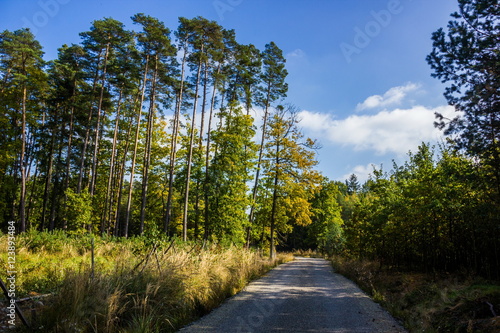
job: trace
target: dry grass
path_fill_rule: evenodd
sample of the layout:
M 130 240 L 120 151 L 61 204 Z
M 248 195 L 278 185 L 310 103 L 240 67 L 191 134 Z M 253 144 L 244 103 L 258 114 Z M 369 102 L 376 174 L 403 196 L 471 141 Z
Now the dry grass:
M 405 327 L 411 332 L 500 332 L 500 285 L 493 281 L 486 281 L 481 278 L 458 274 L 407 272 L 385 269 L 381 269 L 380 264 L 372 261 L 360 261 L 347 259 L 343 257 L 334 257 L 332 261 L 335 270 L 354 281 L 392 314 L 403 322 Z
M 309 249 L 308 250 L 304 250 L 298 249 L 300 250 L 294 250 L 293 253 L 295 256 L 311 258 L 325 258 L 327 257 L 323 254 L 317 251 Z
M 277 260 L 269 261 L 256 252 L 236 247 L 224 248 L 214 245 L 203 248 L 199 245 L 159 240 L 152 243 L 146 239 L 119 241 L 97 239 L 95 249 L 95 270 L 90 269 L 90 248 L 85 241 L 56 236 L 38 236 L 43 240 L 29 239 L 19 240 L 18 257 L 23 259 L 19 262 L 19 290 L 22 294 L 51 292 L 52 296 L 43 299 L 44 306 L 37 311 L 35 327 L 41 332 L 172 332 L 216 307 L 226 298 L 241 290 L 249 281 L 262 275 L 277 264 L 294 259 L 292 255 L 279 255 Z M 6 240 L 0 236 L 0 246 Z M 5 258 L 1 255 L 0 259 L 5 266 Z

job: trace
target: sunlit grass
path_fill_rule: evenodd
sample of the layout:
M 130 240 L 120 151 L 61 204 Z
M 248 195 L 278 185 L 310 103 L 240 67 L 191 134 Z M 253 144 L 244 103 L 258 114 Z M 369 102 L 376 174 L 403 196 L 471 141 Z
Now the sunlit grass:
M 226 298 L 238 292 L 251 280 L 259 277 L 278 263 L 293 260 L 293 255 L 279 255 L 277 260 L 271 261 L 261 256 L 258 252 L 234 246 L 228 248 L 215 245 L 202 246 L 194 243 L 185 243 L 163 239 L 153 240 L 146 238 L 112 240 L 99 238 L 94 238 L 94 271 L 91 267 L 91 237 L 68 237 L 63 234 L 30 233 L 17 238 L 18 295 L 51 294 L 43 300 L 44 306 L 38 310 L 36 326 L 42 331 L 81 332 L 169 332 L 174 331 L 217 306 Z M 6 256 L 2 253 L 0 260 L 2 267 L 6 265 Z M 6 236 L 1 236 L 0 246 L 6 245 Z

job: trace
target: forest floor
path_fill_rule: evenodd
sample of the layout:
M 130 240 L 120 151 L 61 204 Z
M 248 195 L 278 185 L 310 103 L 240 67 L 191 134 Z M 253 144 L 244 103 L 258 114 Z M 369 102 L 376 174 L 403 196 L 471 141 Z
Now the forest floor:
M 391 269 L 381 269 L 377 262 L 347 260 L 341 257 L 336 257 L 332 260 L 335 271 L 353 280 L 376 301 L 378 302 L 394 316 L 403 322 L 405 327 L 411 332 L 471 332 L 494 333 L 500 332 L 500 283 L 465 274 L 427 273 L 398 271 Z

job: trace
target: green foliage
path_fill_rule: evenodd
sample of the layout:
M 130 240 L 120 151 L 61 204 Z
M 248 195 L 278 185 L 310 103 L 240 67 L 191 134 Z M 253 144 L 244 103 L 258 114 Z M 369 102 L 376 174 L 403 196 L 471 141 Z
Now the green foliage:
M 64 230 L 71 234 L 97 233 L 119 236 L 150 234 L 162 229 L 166 234 L 238 244 L 260 238 L 250 231 L 254 219 L 247 216 L 249 208 L 254 209 L 257 195 L 267 195 L 265 190 L 249 197 L 248 183 L 255 175 L 257 189 L 264 144 L 263 139 L 258 164 L 256 152 L 254 120 L 250 115 L 253 104 L 266 107 L 265 124 L 273 104 L 285 97 L 287 92 L 285 61 L 282 50 L 271 41 L 262 52 L 252 45 L 239 45 L 234 32 L 202 17 L 181 18 L 173 41 L 168 27 L 156 18 L 140 13 L 130 19 L 141 28 L 138 32 L 127 30 L 124 23 L 111 18 L 92 21 L 89 30 L 81 33 L 81 43 L 74 45 L 62 45 L 57 58 L 45 64 L 41 46 L 27 29 L 0 33 L 1 123 L 0 156 L 0 216 L 2 225 L 11 220 L 21 220 L 21 229 Z M 282 230 L 290 231 L 287 220 L 303 226 L 310 223 L 310 186 L 290 185 L 287 196 L 281 203 L 285 209 L 279 218 Z M 286 140 L 289 146 L 301 137 L 294 135 Z M 269 132 L 264 125 L 263 137 Z M 303 163 L 295 156 L 295 163 Z
M 303 135 L 298 128 L 297 108 L 289 105 L 286 107 L 280 106 L 272 112 L 269 122 L 269 128 L 265 134 L 267 139 L 262 166 L 263 171 L 262 192 L 264 200 L 259 202 L 257 216 L 265 234 L 266 229 L 269 225 L 269 233 L 271 257 L 274 253 L 275 241 L 275 233 L 289 234 L 293 229 L 293 225 L 307 226 L 312 223 L 311 217 L 313 213 L 311 200 L 318 189 L 322 178 L 313 168 L 317 163 L 315 159 L 314 141 L 307 139 L 302 143 Z
M 486 189 L 490 186 L 487 179 L 487 174 L 481 166 L 451 149 L 442 148 L 440 154 L 436 156 L 433 149 L 424 143 L 416 153 L 409 153 L 409 161 L 402 166 L 397 166 L 387 175 L 379 171 L 365 184 L 363 192 L 355 195 L 345 195 L 344 204 L 355 199 L 354 205 L 350 206 L 351 216 L 344 216 L 344 229 L 346 253 L 358 258 L 376 259 L 387 265 L 428 270 L 453 270 L 465 269 L 483 274 L 489 277 L 498 277 L 500 273 L 494 249 L 498 246 L 497 209 Z
M 92 212 L 93 210 L 92 199 L 89 193 L 86 189 L 78 194 L 74 192 L 70 187 L 66 192 L 67 199 L 66 206 L 67 230 L 70 234 L 72 233 L 79 234 L 92 229 Z
M 330 256 L 336 253 L 340 253 L 343 249 L 344 241 L 345 241 L 342 228 L 343 222 L 341 215 L 341 207 L 337 201 L 340 194 L 338 187 L 334 182 L 328 182 L 324 181 L 320 190 L 315 196 L 312 203 L 313 211 L 312 224 L 309 230 L 309 234 L 316 237 L 317 246 L 320 251 L 329 255 Z
M 263 71 L 259 77 L 262 81 L 262 85 L 259 90 L 258 99 L 258 105 L 259 105 L 267 109 L 271 104 L 273 102 L 283 97 L 285 97 L 288 90 L 288 86 L 285 82 L 285 78 L 289 74 L 285 68 L 286 59 L 284 58 L 282 50 L 273 42 L 265 45 L 265 49 L 261 54 L 263 66 Z
M 45 106 L 43 102 L 47 88 L 46 72 L 44 70 L 45 63 L 42 58 L 43 54 L 42 48 L 29 29 L 20 29 L 13 32 L 6 30 L 0 33 L 0 79 L 2 83 L 0 87 L 0 123 L 4 125 L 0 131 L 0 147 L 2 151 L 0 158 L 0 183 L 4 181 L 4 175 L 8 173 L 13 176 L 16 181 L 19 190 L 8 204 L 13 206 L 18 205 L 18 210 L 13 209 L 10 218 L 19 220 L 19 232 L 26 232 L 28 224 L 26 211 L 27 201 L 28 166 L 30 159 L 30 152 L 39 150 L 29 139 L 30 135 L 38 134 L 42 123 Z
M 457 147 L 464 150 L 471 156 L 478 158 L 489 168 L 491 180 L 495 185 L 497 205 L 500 200 L 500 129 L 499 120 L 500 112 L 498 106 L 500 102 L 500 72 L 498 64 L 500 60 L 499 43 L 500 26 L 498 20 L 500 13 L 500 9 L 496 0 L 458 0 L 459 11 L 452 14 L 453 19 L 448 23 L 447 30 L 441 28 L 432 34 L 433 50 L 426 58 L 433 71 L 433 76 L 448 84 L 444 94 L 450 105 L 454 106 L 459 113 L 455 118 L 450 121 L 438 113 L 436 125 L 447 134 L 454 134 L 453 140 Z
M 255 133 L 253 125 L 253 120 L 249 115 L 243 115 L 241 107 L 232 107 L 230 113 L 224 111 L 219 115 L 225 122 L 224 130 L 212 132 L 213 144 L 218 147 L 210 166 L 209 175 L 210 187 L 213 191 L 209 197 L 209 219 L 206 227 L 215 239 L 221 240 L 225 238 L 237 244 L 242 244 L 245 240 L 245 228 L 247 224 L 247 209 L 250 203 L 248 195 L 248 183 L 251 179 L 251 171 L 255 157 L 256 147 L 252 140 Z

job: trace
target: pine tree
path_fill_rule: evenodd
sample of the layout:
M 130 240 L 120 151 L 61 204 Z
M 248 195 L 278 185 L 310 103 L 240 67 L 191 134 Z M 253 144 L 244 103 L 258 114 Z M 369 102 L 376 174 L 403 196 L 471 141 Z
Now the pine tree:
M 94 21 L 89 31 L 80 34 L 83 40 L 82 43 L 88 57 L 87 66 L 87 70 L 89 77 L 92 81 L 92 89 L 94 93 L 88 113 L 88 123 L 82 150 L 80 169 L 80 173 L 77 190 L 78 194 L 81 190 L 83 185 L 84 170 L 86 167 L 85 162 L 87 158 L 87 151 L 89 143 L 93 144 L 91 158 L 89 181 L 88 185 L 91 196 L 94 194 L 97 180 L 97 169 L 98 163 L 99 147 L 103 129 L 107 116 L 104 109 L 106 107 L 110 108 L 109 75 L 109 69 L 113 67 L 113 63 L 116 59 L 116 54 L 127 48 L 126 44 L 130 42 L 132 37 L 130 32 L 125 31 L 123 23 L 107 17 L 106 19 Z M 94 139 L 90 142 L 92 133 Z
M 357 176 L 355 174 L 351 174 L 348 180 L 346 180 L 347 192 L 348 195 L 350 195 L 358 193 L 360 189 L 360 184 L 359 184 Z
M 172 60 L 175 53 L 175 49 L 171 43 L 170 36 L 170 30 L 164 26 L 164 24 L 156 19 L 142 14 L 138 14 L 133 17 L 134 22 L 143 26 L 143 33 L 138 35 L 138 40 L 144 61 L 148 63 L 148 67 L 150 71 L 145 73 L 149 78 L 150 85 L 149 88 L 147 124 L 144 153 L 144 161 L 143 166 L 140 223 L 139 232 L 141 235 L 144 231 L 144 224 L 146 216 L 146 207 L 149 177 L 149 172 L 151 161 L 151 152 L 156 114 L 157 104 L 161 95 L 168 94 L 171 88 L 165 80 L 172 72 Z
M 52 230 L 56 227 L 55 222 L 57 216 L 62 222 L 61 228 L 66 228 L 67 219 L 62 208 L 65 204 L 67 199 L 66 192 L 70 185 L 72 178 L 72 169 L 76 163 L 74 156 L 79 155 L 74 151 L 78 145 L 76 143 L 80 135 L 79 128 L 88 108 L 88 94 L 91 88 L 85 81 L 85 73 L 83 69 L 85 58 L 85 53 L 82 47 L 78 45 L 63 45 L 59 50 L 58 59 L 49 63 L 49 83 L 51 90 L 47 100 L 48 110 L 46 122 L 41 140 L 41 145 L 45 142 L 51 142 L 50 153 L 45 152 L 40 155 L 42 167 L 47 166 L 40 225 L 41 230 L 47 229 Z M 54 160 L 56 149 L 60 151 L 61 157 Z M 48 163 L 44 162 L 46 158 L 50 159 Z M 45 223 L 49 216 L 49 224 Z M 64 175 L 59 181 L 60 174 Z
M 445 95 L 449 104 L 454 106 L 460 113 L 457 117 L 451 120 L 445 119 L 443 115 L 437 114 L 436 126 L 445 130 L 445 134 L 459 134 L 454 137 L 458 148 L 466 150 L 469 154 L 482 158 L 483 162 L 492 168 L 498 196 L 500 199 L 500 68 L 498 64 L 500 60 L 500 27 L 498 23 L 500 16 L 500 7 L 497 0 L 458 0 L 459 11 L 452 14 L 453 20 L 448 23 L 448 32 L 441 28 L 432 34 L 433 50 L 426 58 L 434 72 L 432 76 L 440 79 L 444 83 L 451 84 L 446 88 Z
M 23 232 L 27 230 L 26 211 L 27 182 L 30 175 L 28 170 L 32 156 L 29 156 L 28 144 L 40 123 L 42 116 L 43 93 L 46 88 L 46 75 L 44 71 L 45 64 L 42 58 L 43 54 L 41 46 L 28 29 L 22 29 L 12 32 L 5 30 L 0 35 L 0 63 L 2 87 L 0 89 L 0 95 L 2 114 L 7 115 L 15 131 L 7 133 L 14 142 L 14 146 L 19 153 L 13 166 L 13 174 L 19 174 L 20 194 L 18 201 L 19 231 Z
M 190 135 L 186 169 L 186 183 L 184 191 L 183 228 L 183 239 L 187 241 L 188 217 L 189 203 L 191 180 L 191 172 L 193 160 L 195 141 L 195 131 L 198 107 L 199 102 L 200 86 L 202 83 L 202 73 L 204 68 L 207 68 L 209 57 L 208 53 L 210 48 L 220 43 L 222 31 L 220 26 L 214 21 L 209 21 L 201 17 L 198 17 L 191 20 L 180 18 L 181 26 L 179 27 L 178 36 L 187 41 L 187 44 L 190 48 L 188 59 L 192 74 L 193 72 L 192 83 L 194 88 L 193 105 L 191 118 Z M 200 127 L 200 133 L 204 129 Z
M 261 82 L 258 93 L 258 105 L 262 107 L 264 111 L 262 129 L 262 133 L 254 183 L 252 194 L 252 203 L 249 215 L 250 228 L 253 223 L 255 206 L 259 185 L 259 181 L 267 131 L 267 126 L 269 111 L 273 103 L 285 97 L 289 86 L 284 82 L 288 73 L 285 68 L 285 64 L 286 60 L 283 56 L 282 51 L 273 41 L 265 46 L 265 50 L 261 53 L 263 66 L 260 76 Z

